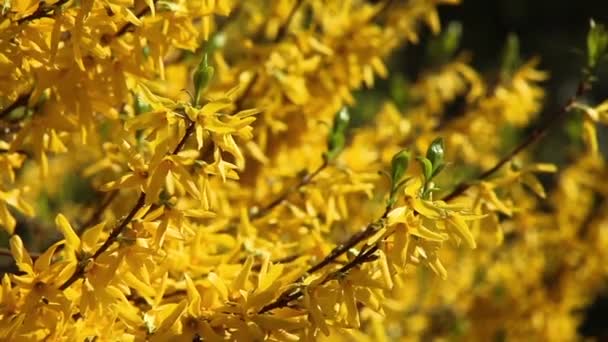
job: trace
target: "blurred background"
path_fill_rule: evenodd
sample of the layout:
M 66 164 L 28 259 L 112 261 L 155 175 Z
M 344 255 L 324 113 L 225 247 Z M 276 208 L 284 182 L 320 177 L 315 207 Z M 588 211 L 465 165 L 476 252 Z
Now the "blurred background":
M 502 53 L 509 34 L 515 34 L 519 40 L 519 49 L 522 61 L 538 55 L 541 59 L 540 69 L 548 71 L 551 77 L 545 82 L 546 96 L 546 104 L 539 120 L 547 120 L 571 95 L 580 78 L 581 66 L 585 64 L 583 50 L 591 17 L 598 23 L 608 24 L 608 0 L 565 0 L 549 1 L 535 0 L 464 0 L 460 6 L 446 6 L 441 9 L 441 18 L 444 25 L 453 21 L 461 23 L 462 31 L 460 49 L 471 52 L 473 64 L 477 70 L 486 71 L 496 70 L 500 66 Z M 539 161 L 563 163 L 581 146 L 575 119 L 559 130 L 554 130 L 535 147 L 535 152 Z M 584 336 L 604 340 L 608 339 L 608 294 L 604 293 L 598 297 L 592 305 L 588 307 L 579 331 Z M 394 57 L 392 66 L 398 68 L 411 75 L 424 51 L 402 51 L 400 55 Z M 608 70 L 605 63 L 603 68 L 598 71 L 598 80 L 587 101 L 594 104 L 608 98 Z M 608 131 L 599 131 L 598 138 L 603 155 L 608 155 Z M 523 135 L 527 132 L 515 132 L 512 143 L 516 143 L 518 137 Z M 408 55 L 416 57 L 406 63 L 403 62 Z
M 459 6 L 440 6 L 443 38 L 434 36 L 427 29 L 418 45 L 409 45 L 396 52 L 389 61 L 390 79 L 380 80 L 374 88 L 361 90 L 357 95 L 356 119 L 361 126 L 371 120 L 385 100 L 393 101 L 398 105 L 407 107 L 407 96 L 400 95 L 409 83 L 416 79 L 420 71 L 440 65 L 459 53 L 468 52 L 472 59 L 471 65 L 489 80 L 496 80 L 499 76 L 497 71 L 504 67 L 505 54 L 518 63 L 527 61 L 534 57 L 540 58 L 540 69 L 549 73 L 549 79 L 543 83 L 546 92 L 545 105 L 537 120 L 524 130 L 506 126 L 503 137 L 505 151 L 509 150 L 531 132 L 539 122 L 550 119 L 575 91 L 585 62 L 586 37 L 591 19 L 598 23 L 608 24 L 608 0 L 559 0 L 553 1 L 531 0 L 463 0 Z M 548 162 L 563 165 L 572 160 L 583 148 L 581 140 L 581 115 L 573 113 L 565 124 L 550 131 L 541 141 L 530 149 L 538 162 Z M 581 335 L 603 341 L 608 340 L 608 293 L 603 293 L 585 310 L 584 319 L 578 330 Z M 584 101 L 590 104 L 597 104 L 608 98 L 608 63 L 604 63 L 596 73 L 597 78 L 592 90 Z M 604 156 L 608 156 L 608 128 L 598 125 L 598 144 Z M 457 45 L 450 51 L 440 51 L 452 43 L 445 44 L 445 34 L 450 30 L 457 39 Z M 546 189 L 552 189 L 555 177 L 548 175 L 541 178 Z M 458 107 L 465 103 L 457 99 L 447 113 L 458 113 Z

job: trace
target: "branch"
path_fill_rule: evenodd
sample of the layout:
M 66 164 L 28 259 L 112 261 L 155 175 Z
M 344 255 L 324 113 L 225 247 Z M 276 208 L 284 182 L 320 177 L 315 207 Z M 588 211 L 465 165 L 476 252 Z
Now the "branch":
M 50 6 L 41 6 L 30 16 L 19 19 L 16 23 L 20 24 L 26 21 L 30 21 L 49 16 L 49 13 L 55 10 L 68 1 L 69 0 L 61 0 Z M 17 100 L 7 107 L 0 111 L 0 119 L 2 119 L 15 109 L 21 106 L 26 106 L 33 92 L 33 89 L 28 92 L 19 96 Z M 113 38 L 117 38 L 123 35 L 135 26 L 130 22 L 128 22 L 117 31 L 108 41 L 108 44 Z M 147 6 L 137 13 L 137 17 L 140 19 L 150 12 L 150 7 Z M 153 0 L 154 6 L 158 0 Z
M 13 258 L 13 256 L 10 250 L 11 249 L 5 248 L 0 248 L 0 256 Z
M 115 33 L 114 37 L 119 37 L 125 34 L 135 28 L 135 25 L 131 22 L 129 22 L 124 25 Z M 149 6 L 145 6 L 135 15 L 140 19 L 145 16 L 149 14 L 151 10 Z M 155 6 L 158 0 L 153 0 L 153 5 Z
M 344 276 L 352 269 L 365 263 L 376 260 L 376 258 L 372 255 L 379 249 L 377 244 L 368 249 L 360 251 L 360 253 L 352 260 L 348 263 L 344 265 L 339 269 L 329 274 L 323 279 L 319 285 L 323 285 L 330 281 L 339 279 Z M 304 294 L 301 288 L 287 291 L 280 295 L 279 298 L 270 304 L 263 307 L 257 314 L 262 314 L 275 309 L 286 306 L 291 302 L 300 298 Z
M 255 220 L 259 219 L 267 215 L 276 207 L 282 203 L 292 194 L 296 192 L 303 187 L 311 183 L 312 180 L 322 171 L 328 166 L 328 162 L 325 157 L 323 163 L 315 170 L 311 173 L 301 177 L 298 183 L 289 188 L 285 191 L 278 197 L 266 206 L 251 214 L 250 219 Z
M 103 213 L 109 206 L 117 197 L 120 191 L 117 188 L 108 194 L 103 202 L 96 210 L 87 221 L 84 222 L 81 226 L 80 233 L 84 232 L 86 228 L 98 223 Z
M 296 2 L 289 13 L 287 18 L 285 22 L 283 24 L 278 31 L 277 35 L 275 38 L 274 43 L 276 43 L 282 41 L 286 36 L 288 32 L 289 27 L 297 11 L 303 3 L 305 1 L 301 0 L 296 0 Z
M 364 229 L 358 232 L 353 235 L 344 243 L 335 247 L 324 259 L 319 262 L 308 269 L 306 273 L 314 273 L 328 265 L 332 263 L 339 257 L 355 246 L 359 243 L 368 238 L 381 229 L 384 224 L 383 220 L 378 220 L 372 223 L 371 223 Z
M 477 179 L 482 180 L 487 178 L 498 170 L 524 149 L 540 139 L 555 125 L 563 119 L 572 107 L 576 100 L 586 93 L 590 88 L 588 82 L 581 82 L 577 89 L 576 94 L 567 101 L 554 118 L 548 120 L 504 157 L 493 167 L 480 175 Z M 335 248 L 320 262 L 310 268 L 307 272 L 309 274 L 317 271 L 336 260 L 341 255 L 368 237 L 371 236 L 382 228 L 386 217 L 390 208 L 388 208 L 380 219 L 368 225 L 364 230 L 359 232 L 354 235 L 345 243 Z M 362 249 L 358 255 L 348 263 L 330 274 L 319 284 L 322 285 L 332 280 L 338 279 L 346 274 L 353 268 L 374 260 L 373 255 L 379 248 L 377 244 L 366 249 Z M 272 303 L 262 308 L 258 313 L 261 314 L 274 309 L 287 306 L 290 302 L 299 299 L 303 294 L 302 289 L 298 288 L 287 291 L 283 293 Z M 458 186 L 450 194 L 443 198 L 444 201 L 448 201 L 460 195 L 470 187 L 472 183 L 463 183 Z M 386 235 L 385 239 L 393 234 L 392 232 Z
M 35 12 L 28 16 L 22 18 L 16 21 L 18 25 L 19 24 L 50 16 L 50 13 L 55 11 L 61 7 L 64 4 L 68 2 L 68 0 L 60 0 L 56 3 L 48 6 L 44 6 L 45 3 L 42 1 L 40 2 L 41 4 Z
M 131 221 L 136 214 L 145 204 L 146 194 L 141 192 L 137 201 L 125 218 L 113 229 L 108 237 L 102 245 L 88 260 L 95 260 L 102 254 L 109 249 L 112 244 L 117 241 L 118 236 L 121 234 Z M 65 290 L 76 281 L 84 275 L 87 263 L 81 261 L 73 275 L 63 284 L 58 288 L 61 290 Z M 187 140 L 195 130 L 195 123 L 192 121 L 189 122 L 184 135 L 171 154 L 175 155 L 181 151 Z
M 545 136 L 548 131 L 563 120 L 568 114 L 576 100 L 585 94 L 590 90 L 590 83 L 583 81 L 578 86 L 575 95 L 570 98 L 559 110 L 554 116 L 550 117 L 539 127 L 533 131 L 530 135 L 514 148 L 497 163 L 491 168 L 484 172 L 475 179 L 478 181 L 485 180 L 509 162 L 517 155 L 531 145 L 535 143 Z M 442 198 L 443 201 L 449 201 L 461 195 L 475 183 L 468 181 L 458 184 L 451 193 Z
M 28 93 L 20 95 L 15 102 L 14 102 L 0 111 L 0 119 L 4 119 L 7 116 L 14 110 L 19 107 L 27 105 L 29 101 L 30 95 L 31 97 L 31 92 Z

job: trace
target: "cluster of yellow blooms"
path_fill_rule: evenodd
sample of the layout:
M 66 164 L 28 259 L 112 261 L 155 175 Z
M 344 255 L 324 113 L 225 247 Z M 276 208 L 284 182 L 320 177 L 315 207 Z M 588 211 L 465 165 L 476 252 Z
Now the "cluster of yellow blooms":
M 581 311 L 606 283 L 608 234 L 606 203 L 593 204 L 608 191 L 602 180 L 607 172 L 595 141 L 595 123 L 608 122 L 608 103 L 590 107 L 579 101 L 589 86 L 586 79 L 559 116 L 575 111 L 582 113 L 585 152 L 556 176 L 556 185 L 547 194 L 536 175 L 556 172 L 556 166 L 528 161 L 520 152 L 545 133 L 541 128 L 504 157 L 499 135 L 503 126 L 527 127 L 541 108 L 544 94 L 540 82 L 548 77 L 532 59 L 490 83 L 470 65 L 466 53 L 420 73 L 407 90 L 411 101 L 405 109 L 388 100 L 370 122 L 351 130 L 349 106 L 357 106 L 353 93 L 389 76 L 385 61 L 398 47 L 418 43 L 421 30 L 441 33 L 437 7 L 456 0 L 365 1 L 289 0 L 264 1 L 190 0 L 3 0 L 0 25 L 0 225 L 10 236 L 10 251 L 0 257 L 12 259 L 17 269 L 3 275 L 0 291 L 0 340 L 29 341 L 203 341 L 421 340 L 459 338 L 466 340 L 570 340 L 576 338 Z M 91 187 L 93 202 L 55 207 L 51 217 L 61 237 L 50 246 L 31 246 L 19 236 L 40 216 L 35 205 L 42 195 L 57 193 L 66 174 L 86 181 Z M 457 183 L 453 175 L 458 165 L 483 172 L 473 182 Z M 465 99 L 461 114 L 448 116 L 447 107 L 457 98 Z M 593 52 L 604 54 L 608 40 Z

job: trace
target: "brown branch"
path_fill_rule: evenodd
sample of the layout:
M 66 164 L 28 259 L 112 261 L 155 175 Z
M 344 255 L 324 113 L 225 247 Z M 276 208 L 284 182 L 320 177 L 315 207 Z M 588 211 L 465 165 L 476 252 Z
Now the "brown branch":
M 352 236 L 344 243 L 335 247 L 324 259 L 307 270 L 306 274 L 311 274 L 319 270 L 332 263 L 335 263 L 336 259 L 364 240 L 370 237 L 385 226 L 385 222 L 386 214 L 383 214 L 381 218 L 371 223 L 364 229 L 358 232 Z M 321 285 L 345 275 L 348 271 L 356 266 L 373 260 L 372 255 L 379 249 L 376 245 L 367 250 L 363 249 L 355 258 L 337 270 L 329 274 L 321 283 Z M 296 300 L 303 295 L 302 289 L 291 289 L 284 292 L 273 302 L 263 307 L 258 313 L 261 314 L 274 309 L 287 306 L 291 301 Z M 297 282 L 301 282 L 304 278 L 300 278 Z
M 22 94 L 18 97 L 16 101 L 11 104 L 0 111 L 0 119 L 4 119 L 7 116 L 14 110 L 19 107 L 27 105 L 29 101 L 30 95 L 31 97 L 31 91 L 30 93 Z
M 572 107 L 576 100 L 589 90 L 589 84 L 583 81 L 577 89 L 576 94 L 563 106 L 555 117 L 547 121 L 498 162 L 495 166 L 480 175 L 477 179 L 482 180 L 487 178 L 498 170 L 524 149 L 540 139 L 557 123 L 563 119 Z M 318 271 L 330 263 L 366 238 L 372 235 L 383 227 L 383 220 L 387 215 L 390 208 L 387 208 L 381 219 L 369 225 L 362 231 L 355 234 L 345 243 L 335 248 L 320 262 L 309 269 L 308 274 Z M 366 250 L 364 248 L 354 259 L 339 269 L 329 274 L 319 285 L 322 285 L 332 280 L 338 279 L 346 274 L 353 268 L 361 265 L 367 262 L 374 260 L 373 255 L 378 249 L 378 244 L 371 246 Z M 292 301 L 299 299 L 304 294 L 301 289 L 292 289 L 281 294 L 278 299 L 261 309 L 259 315 L 274 309 L 287 306 Z M 470 187 L 472 183 L 464 183 L 456 187 L 453 192 L 442 199 L 448 201 L 460 195 Z M 389 233 L 385 238 L 393 234 Z
M 11 249 L 5 248 L 1 248 L 0 246 L 0 256 L 8 257 L 13 258 L 13 256 L 10 250 Z
M 88 220 L 84 222 L 81 226 L 80 233 L 84 232 L 86 228 L 98 223 L 101 217 L 104 212 L 117 197 L 120 191 L 117 188 L 107 195 L 102 203 L 95 211 Z
M 125 24 L 115 33 L 114 37 L 119 37 L 129 32 L 135 28 L 135 25 L 131 22 L 129 22 Z M 145 6 L 135 15 L 140 19 L 145 16 L 149 14 L 151 10 L 149 6 Z M 153 5 L 155 6 L 158 0 L 153 0 Z
M 559 110 L 555 115 L 545 120 L 543 124 L 535 130 L 492 167 L 484 172 L 475 179 L 478 181 L 485 180 L 512 160 L 517 155 L 531 145 L 535 143 L 545 136 L 548 131 L 563 120 L 568 114 L 576 100 L 590 90 L 590 84 L 586 82 L 581 82 L 578 86 L 575 95 L 570 98 Z M 469 182 L 463 182 L 456 186 L 452 192 L 441 199 L 444 201 L 449 201 L 459 196 L 471 187 L 475 183 Z
M 323 163 L 315 170 L 311 173 L 301 177 L 298 183 L 289 188 L 285 191 L 279 196 L 271 202 L 264 207 L 253 213 L 250 217 L 251 220 L 256 220 L 261 218 L 267 215 L 276 207 L 282 203 L 292 194 L 296 192 L 303 187 L 311 183 L 312 180 L 322 171 L 328 166 L 328 162 L 325 157 Z
M 352 260 L 337 270 L 329 274 L 323 279 L 319 285 L 323 285 L 330 281 L 339 279 L 343 277 L 352 269 L 365 263 L 376 260 L 376 258 L 372 255 L 379 249 L 377 244 L 366 250 L 361 250 L 359 254 Z M 275 309 L 287 306 L 291 302 L 298 299 L 304 295 L 302 288 L 297 288 L 285 292 L 279 296 L 277 300 L 263 307 L 257 314 L 262 314 Z
M 301 0 L 296 0 L 296 2 L 289 13 L 287 18 L 283 24 L 278 31 L 273 43 L 277 43 L 283 40 L 286 36 L 288 32 L 289 27 L 297 11 L 303 3 L 305 1 Z
M 369 224 L 366 228 L 358 232 L 353 235 L 344 243 L 337 246 L 322 260 L 308 269 L 306 273 L 314 273 L 328 265 L 332 263 L 339 257 L 365 239 L 371 236 L 381 228 L 384 223 L 380 220 L 374 222 Z
M 141 192 L 136 203 L 124 219 L 111 232 L 108 237 L 102 245 L 88 260 L 95 260 L 102 254 L 109 249 L 110 246 L 116 242 L 118 237 L 128 225 L 136 214 L 145 204 L 146 194 Z M 67 281 L 58 288 L 61 290 L 65 290 L 76 281 L 83 276 L 85 272 L 85 268 L 87 264 L 87 260 L 82 260 L 78 265 L 77 269 Z M 183 147 L 184 147 L 187 140 L 195 130 L 195 123 L 190 120 L 183 136 L 171 154 L 174 155 L 180 152 Z
M 377 12 L 370 18 L 370 21 L 373 21 L 384 15 L 388 10 L 392 4 L 393 2 L 393 0 L 387 0 L 382 4 L 382 8 Z
M 50 16 L 50 13 L 55 11 L 61 7 L 64 4 L 68 2 L 68 0 L 60 0 L 56 3 L 48 6 L 44 6 L 44 1 L 39 2 L 41 4 L 35 12 L 28 16 L 22 18 L 16 21 L 18 25 L 19 24 Z

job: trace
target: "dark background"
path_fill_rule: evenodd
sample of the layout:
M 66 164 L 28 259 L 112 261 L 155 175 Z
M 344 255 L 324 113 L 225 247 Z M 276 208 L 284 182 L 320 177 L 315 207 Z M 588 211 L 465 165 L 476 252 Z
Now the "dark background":
M 608 0 L 561 0 L 557 1 L 545 0 L 465 0 L 458 6 L 443 6 L 440 11 L 442 22 L 459 21 L 463 26 L 461 48 L 473 53 L 473 64 L 479 70 L 493 70 L 499 65 L 500 54 L 509 33 L 514 33 L 519 37 L 521 54 L 524 60 L 533 56 L 541 56 L 540 69 L 550 72 L 550 79 L 545 83 L 546 93 L 546 104 L 540 120 L 549 119 L 555 109 L 560 107 L 573 92 L 579 79 L 581 68 L 584 64 L 584 51 L 589 22 L 592 17 L 597 23 L 608 24 Z M 582 335 L 608 339 L 608 294 L 603 294 L 586 310 L 585 317 L 579 329 Z M 549 135 L 537 148 L 538 158 L 543 161 L 562 161 L 563 155 L 558 155 L 572 139 L 563 139 L 567 134 L 564 129 Z M 598 73 L 599 79 L 587 101 L 593 104 L 608 98 L 608 73 L 605 66 Z M 600 130 L 598 140 L 605 155 L 608 145 L 606 130 Z
M 444 32 L 450 21 L 462 24 L 462 34 L 459 47 L 455 53 L 466 51 L 472 54 L 472 66 L 490 82 L 495 79 L 501 66 L 504 47 L 509 35 L 514 33 L 519 39 L 520 60 L 524 62 L 535 56 L 540 57 L 539 69 L 549 73 L 549 79 L 543 83 L 545 94 L 544 107 L 538 118 L 526 128 L 517 130 L 501 137 L 505 142 L 505 151 L 509 150 L 524 138 L 540 123 L 550 119 L 575 92 L 585 63 L 586 38 L 591 19 L 600 24 L 608 25 L 608 0 L 463 0 L 459 6 L 440 6 L 440 16 Z M 400 101 L 392 93 L 395 77 L 405 80 L 399 92 L 416 79 L 420 71 L 434 67 L 429 49 L 429 43 L 437 39 L 426 29 L 421 36 L 421 44 L 407 46 L 397 51 L 389 60 L 390 80 L 380 80 L 374 88 L 360 91 L 356 94 L 357 102 L 353 109 L 355 124 L 364 124 L 372 119 L 384 100 L 393 100 L 398 106 Z M 581 153 L 583 147 L 580 134 L 581 115 L 572 112 L 565 124 L 555 127 L 539 142 L 530 148 L 537 161 L 554 163 L 560 166 L 568 163 Z M 608 341 L 608 291 L 597 295 L 596 299 L 582 313 L 584 318 L 578 331 L 585 337 L 594 337 L 601 341 Z M 608 98 L 608 60 L 594 73 L 597 77 L 592 90 L 582 101 L 594 106 Z M 598 143 L 604 157 L 608 159 L 608 128 L 598 125 Z M 555 177 L 545 176 L 540 179 L 549 191 L 555 184 Z M 448 107 L 444 116 L 449 116 L 451 111 L 456 111 L 465 103 L 456 101 Z

